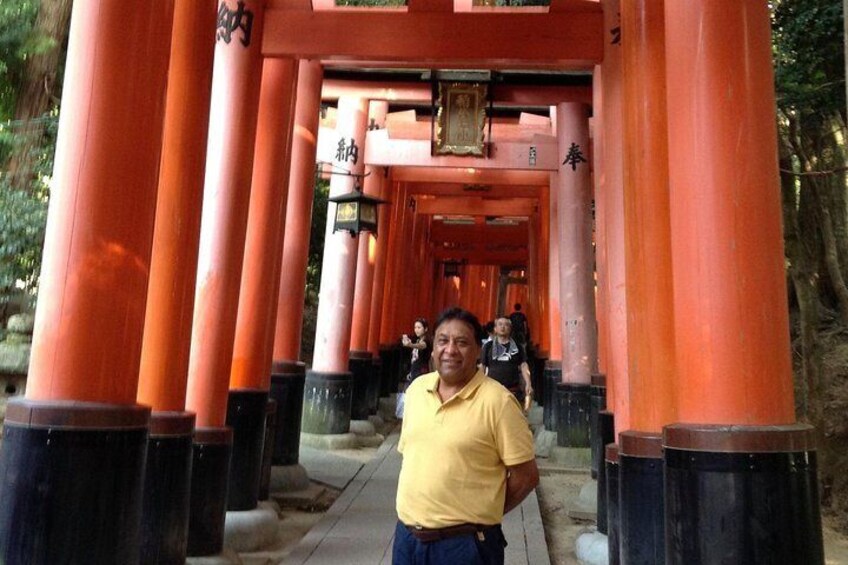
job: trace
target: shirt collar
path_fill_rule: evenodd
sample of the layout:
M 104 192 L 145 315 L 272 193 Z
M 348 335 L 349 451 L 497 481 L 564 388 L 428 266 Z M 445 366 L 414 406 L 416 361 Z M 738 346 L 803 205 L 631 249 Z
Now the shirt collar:
M 472 378 L 453 398 L 459 398 L 466 400 L 474 394 L 486 377 L 482 371 L 478 369 Z M 427 384 L 427 389 L 430 393 L 437 394 L 437 388 L 439 381 L 438 371 L 430 374 L 431 378 Z

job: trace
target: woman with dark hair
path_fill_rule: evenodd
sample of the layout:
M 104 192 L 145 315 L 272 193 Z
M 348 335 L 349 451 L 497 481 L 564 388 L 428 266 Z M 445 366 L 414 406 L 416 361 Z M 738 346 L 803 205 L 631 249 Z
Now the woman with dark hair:
M 407 380 L 411 382 L 420 375 L 430 372 L 430 358 L 432 354 L 432 341 L 428 334 L 428 323 L 426 319 L 422 318 L 417 318 L 414 323 L 414 339 L 410 338 L 406 333 L 402 337 L 402 346 L 412 349 L 410 370 Z

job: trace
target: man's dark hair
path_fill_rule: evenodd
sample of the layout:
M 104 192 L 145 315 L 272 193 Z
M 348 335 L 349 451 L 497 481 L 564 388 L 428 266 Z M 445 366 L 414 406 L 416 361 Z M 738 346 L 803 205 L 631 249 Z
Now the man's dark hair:
M 522 309 L 522 305 L 519 303 L 515 303 L 514 306 L 514 310 L 519 311 Z
M 472 328 L 474 335 L 477 340 L 481 339 L 483 335 L 481 324 L 475 315 L 471 312 L 458 307 L 449 307 L 440 313 L 434 325 L 434 329 L 438 329 L 443 323 L 454 320 L 458 320 L 467 324 Z
M 487 322 L 485 326 L 484 327 L 484 331 L 486 334 L 490 334 L 494 332 L 495 323 L 492 319 L 492 321 Z

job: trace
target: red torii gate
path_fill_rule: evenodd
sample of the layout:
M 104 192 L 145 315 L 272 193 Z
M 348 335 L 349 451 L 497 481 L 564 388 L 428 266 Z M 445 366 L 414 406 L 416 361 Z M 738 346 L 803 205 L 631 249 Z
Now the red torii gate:
M 10 403 L 0 461 L 0 556 L 8 562 L 52 562 L 70 554 L 88 562 L 134 562 L 142 555 L 201 555 L 220 550 L 224 510 L 254 506 L 272 358 L 284 387 L 303 374 L 294 345 L 301 340 L 285 313 L 301 309 L 296 290 L 275 292 L 282 264 L 303 265 L 305 216 L 284 215 L 286 179 L 302 215 L 316 143 L 320 64 L 373 68 L 595 70 L 595 191 L 598 219 L 598 331 L 618 449 L 608 450 L 607 472 L 619 480 L 621 507 L 608 525 L 624 558 L 688 563 L 766 555 L 799 562 L 823 562 L 811 428 L 795 423 L 781 242 L 768 11 L 761 0 L 553 1 L 550 8 L 480 10 L 446 0 L 412 0 L 407 8 L 344 11 L 297 0 L 221 0 L 213 66 L 211 58 L 215 3 L 174 0 L 151 7 L 141 0 L 89 0 L 74 7 L 41 285 L 26 400 Z M 549 186 L 529 237 L 538 238 L 533 257 L 550 265 L 547 312 L 551 359 L 560 360 L 568 394 L 583 394 L 592 358 L 573 365 L 573 347 L 596 323 L 569 295 L 593 268 L 562 230 L 582 226 L 588 175 L 561 164 L 553 181 L 542 171 L 429 170 L 419 164 L 391 175 L 395 197 L 403 205 L 413 180 Z M 314 386 L 350 391 L 348 368 L 357 243 L 328 233 L 327 257 L 336 257 L 323 282 Z M 367 350 L 372 353 L 403 320 L 383 306 L 415 290 L 431 303 L 435 293 L 398 276 L 433 265 L 426 248 L 426 218 L 397 205 L 383 222 L 391 235 L 382 257 L 398 256 L 403 236 L 413 243 L 408 260 L 376 269 Z M 588 144 L 588 100 L 583 88 L 558 101 L 553 124 L 560 158 L 570 143 Z M 338 131 L 363 147 L 368 104 L 361 92 L 331 84 L 340 93 Z M 178 508 L 163 508 L 159 490 L 169 474 L 181 477 Z M 231 445 L 246 466 L 234 468 L 229 505 L 225 499 Z M 199 167 L 206 163 L 202 222 L 198 225 Z M 190 535 L 168 542 L 164 531 L 186 527 L 191 499 Z M 77 527 L 87 522 L 104 525 L 93 544 Z M 333 177 L 333 195 L 350 190 L 354 178 Z M 338 420 L 323 432 L 345 429 L 345 416 L 332 409 L 324 415 Z M 286 155 L 291 134 L 292 169 L 269 156 Z M 283 275 L 302 287 L 302 267 Z M 758 474 L 760 468 L 791 468 L 793 472 Z M 738 531 L 718 528 L 724 521 L 740 525 Z M 749 527 L 766 506 L 774 511 Z M 63 520 L 72 507 L 79 520 Z M 261 193 L 267 205 L 252 207 Z

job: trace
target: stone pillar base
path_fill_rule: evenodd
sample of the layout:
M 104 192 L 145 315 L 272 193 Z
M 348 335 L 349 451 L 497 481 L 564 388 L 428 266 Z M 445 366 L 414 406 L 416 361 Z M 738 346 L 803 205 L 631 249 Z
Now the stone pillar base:
M 220 552 L 213 555 L 193 557 L 188 557 L 185 561 L 185 565 L 243 565 L 243 563 L 236 552 L 230 549 L 225 549 Z
M 324 450 L 349 449 L 354 449 L 360 446 L 356 434 L 351 433 L 335 434 L 314 434 L 303 432 L 301 434 L 301 445 Z
M 188 543 L 187 554 L 192 557 L 215 556 L 222 552 L 224 537 L 224 525 L 227 503 L 227 492 L 233 436 L 231 428 L 197 428 L 194 436 Z
M 555 431 L 557 427 L 557 416 L 556 387 L 561 381 L 562 374 L 561 361 L 557 360 L 548 360 L 545 365 L 543 382 L 544 386 L 542 391 L 543 419 L 544 427 L 548 430 Z
M 557 443 L 558 447 L 579 448 L 590 448 L 589 432 L 590 400 L 590 386 L 585 384 L 569 383 L 561 383 L 556 385 L 556 396 L 557 412 L 556 417 Z
M 301 362 L 275 361 L 272 367 L 270 397 L 277 402 L 277 412 L 275 422 L 274 444 L 272 458 L 272 466 L 278 466 L 298 465 L 299 454 L 301 423 L 303 413 L 305 374 L 305 364 Z
M 278 507 L 274 504 L 267 502 L 261 502 L 255 509 L 244 511 L 230 511 L 226 512 L 225 529 L 225 547 L 237 552 L 254 552 L 272 546 L 277 540 L 279 529 Z
M 141 532 L 141 563 L 182 563 L 186 558 L 192 461 L 192 450 L 195 414 L 187 412 L 153 412 L 150 420 L 145 478 Z
M 544 381 L 545 373 L 545 368 L 549 353 L 546 351 L 540 351 L 535 354 L 531 367 L 531 383 L 534 389 L 534 399 L 539 406 L 543 406 L 544 402 L 544 395 L 545 385 Z
M 376 415 L 379 405 L 379 399 L 381 395 L 382 379 L 382 360 L 377 356 L 372 356 L 372 363 L 371 376 L 368 387 L 368 399 L 369 415 Z
M 227 510 L 232 511 L 252 510 L 257 507 L 261 475 L 268 396 L 268 391 L 252 389 L 239 389 L 229 391 L 226 425 L 233 429 L 232 457 L 229 472 L 229 480 Z
M 306 372 L 301 431 L 301 441 L 308 435 L 336 435 L 349 433 L 352 405 L 353 383 L 353 375 L 349 372 L 338 373 L 320 372 L 310 370 Z
M 139 406 L 76 402 L 38 402 L 15 398 L 7 405 L 3 443 L 0 453 L 0 563 L 63 563 L 71 558 L 78 563 L 135 563 L 139 560 L 143 485 L 150 408 Z
M 620 544 L 620 527 L 619 494 L 620 470 L 618 444 L 608 444 L 605 450 L 605 463 L 607 510 L 607 532 L 609 565 L 620 565 L 621 561 Z
M 369 414 L 369 387 L 373 386 L 371 382 L 373 378 L 373 359 L 370 352 L 362 351 L 350 351 L 349 358 L 348 368 L 353 376 L 351 412 L 351 419 L 358 420 L 366 420 Z
M 591 475 L 594 479 L 598 477 L 598 473 L 603 464 L 603 446 L 605 445 L 601 440 L 599 429 L 599 413 L 606 409 L 606 377 L 602 374 L 593 374 L 590 390 L 590 408 L 589 425 L 590 441 L 592 452 Z
M 277 466 L 273 466 L 271 470 L 270 489 L 271 493 L 286 492 L 294 492 L 307 489 L 311 484 L 307 473 L 304 467 L 298 463 L 293 465 Z
M 823 546 L 817 476 L 817 462 L 812 427 L 801 424 L 757 427 L 686 424 L 674 424 L 664 428 L 666 513 L 665 526 L 669 533 L 666 549 L 667 562 L 671 564 L 730 562 L 735 563 L 824 563 Z
M 662 435 L 633 431 L 624 431 L 619 436 L 619 446 L 620 482 L 619 486 L 621 558 L 623 563 L 650 563 L 660 565 L 665 563 L 664 530 L 662 443 Z
M 270 493 L 270 479 L 274 447 L 275 443 L 277 403 L 274 399 L 268 398 L 266 405 L 264 436 L 262 452 L 261 470 L 259 486 L 259 493 L 258 497 L 259 501 L 268 501 Z
M 597 527 L 599 532 L 603 534 L 608 534 L 607 523 L 607 476 L 605 464 L 605 452 L 606 446 L 615 442 L 614 417 L 612 413 L 604 410 L 599 413 L 598 418 L 598 441 L 593 443 L 593 450 L 597 449 L 598 453 L 592 455 L 598 457 L 600 463 L 598 477 L 598 490 Z

